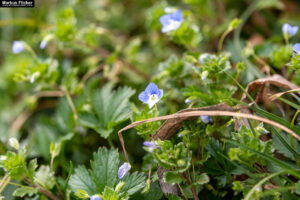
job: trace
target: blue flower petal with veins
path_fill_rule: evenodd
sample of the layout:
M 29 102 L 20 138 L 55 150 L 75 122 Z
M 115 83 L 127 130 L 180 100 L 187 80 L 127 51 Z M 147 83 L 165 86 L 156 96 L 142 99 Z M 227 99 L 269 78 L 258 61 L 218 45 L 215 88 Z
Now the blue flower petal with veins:
M 282 30 L 284 34 L 284 35 L 288 35 L 288 37 L 294 36 L 298 31 L 298 26 L 291 26 L 291 25 L 286 23 L 286 25 L 285 23 L 282 27 Z
M 178 10 L 175 12 L 170 14 L 166 14 L 160 17 L 160 21 L 163 26 L 161 31 L 164 33 L 169 32 L 173 30 L 177 30 L 181 25 L 182 21 L 182 12 L 179 10 Z
M 148 105 L 150 109 L 162 98 L 163 94 L 163 90 L 159 89 L 156 84 L 152 83 L 151 83 L 146 87 L 145 91 L 141 92 L 139 95 L 139 100 L 147 104 L 149 104 Z

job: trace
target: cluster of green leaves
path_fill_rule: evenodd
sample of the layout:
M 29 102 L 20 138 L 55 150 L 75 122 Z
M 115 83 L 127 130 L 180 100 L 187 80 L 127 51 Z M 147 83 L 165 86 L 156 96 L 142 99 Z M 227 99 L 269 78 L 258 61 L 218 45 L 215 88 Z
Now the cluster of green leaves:
M 103 199 L 112 200 L 117 200 L 128 199 L 129 197 L 145 187 L 145 177 L 143 173 L 137 172 L 132 173 L 125 176 L 122 180 L 118 180 L 119 156 L 118 152 L 114 149 L 108 150 L 105 148 L 100 148 L 97 153 L 94 153 L 94 158 L 91 162 L 91 170 L 87 170 L 84 166 L 80 166 L 75 169 L 75 173 L 71 176 L 69 184 L 71 188 L 75 193 L 77 197 L 84 199 L 96 194 L 99 194 Z
M 212 122 L 206 124 L 199 119 L 184 122 L 180 132 L 168 141 L 156 141 L 154 151 L 146 153 L 142 147 L 142 139 L 150 140 L 163 122 L 155 122 L 142 124 L 125 133 L 124 140 L 134 172 L 127 174 L 121 181 L 117 177 L 120 162 L 117 148 L 121 148 L 116 132 L 129 123 L 176 112 L 187 107 L 194 108 L 222 103 L 236 106 L 244 92 L 243 88 L 251 81 L 264 76 L 264 73 L 279 74 L 299 85 L 300 81 L 299 65 L 300 58 L 292 49 L 292 45 L 300 37 L 296 35 L 285 44 L 281 32 L 281 25 L 286 22 L 300 25 L 295 21 L 286 14 L 282 2 L 278 0 L 234 1 L 187 0 L 181 1 L 144 1 L 138 0 L 122 1 L 118 0 L 88 1 L 67 0 L 53 3 L 40 2 L 37 11 L 6 9 L 1 10 L 1 41 L 0 96 L 0 130 L 1 174 L 0 193 L 7 199 L 19 198 L 34 199 L 85 199 L 98 194 L 103 200 L 128 199 L 142 199 L 149 200 L 195 198 L 195 194 L 210 199 L 297 199 L 300 194 L 300 143 L 282 131 L 270 126 L 266 126 L 270 133 L 265 133 L 263 125 L 249 120 L 249 127 L 243 126 L 238 130 L 234 130 L 232 123 L 239 119 L 230 120 L 225 117 L 214 117 Z M 300 134 L 297 118 L 299 111 L 299 97 L 293 92 L 277 99 L 280 110 L 285 112 L 283 118 L 273 104 L 250 107 L 253 112 Z M 151 81 L 155 82 L 164 92 L 164 96 L 152 110 L 138 101 L 137 95 Z M 178 29 L 167 33 L 161 33 L 160 17 L 169 11 L 182 10 L 183 20 Z M 180 195 L 163 194 L 158 182 L 157 164 L 167 169 L 161 181 L 180 188 Z M 7 52 L 14 40 L 23 40 L 25 51 L 18 54 Z M 7 148 L 7 141 L 12 135 L 21 141 L 12 140 L 11 147 Z M 263 93 L 274 91 L 267 86 Z M 234 30 L 233 39 L 226 40 Z M 46 48 L 39 48 L 42 41 Z M 254 20 L 247 20 L 253 14 Z M 283 10 L 272 12 L 279 7 Z M 279 20 L 277 16 L 286 16 Z M 295 5 L 300 3 L 288 1 Z M 240 14 L 241 19 L 234 18 Z

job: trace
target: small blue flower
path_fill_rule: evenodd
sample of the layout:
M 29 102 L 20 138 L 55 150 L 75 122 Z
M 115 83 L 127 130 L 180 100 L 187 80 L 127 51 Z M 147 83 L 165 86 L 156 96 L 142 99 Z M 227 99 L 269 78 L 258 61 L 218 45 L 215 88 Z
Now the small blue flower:
M 297 53 L 298 54 L 300 54 L 300 43 L 296 43 L 293 47 L 293 51 Z
M 213 121 L 211 116 L 203 115 L 201 116 L 200 116 L 202 121 L 206 124 L 210 122 L 214 122 Z
M 153 152 L 153 149 L 155 149 L 155 143 L 151 141 L 146 141 L 142 143 L 144 144 L 143 145 L 148 148 L 149 153 L 150 152 Z
M 12 52 L 15 54 L 17 54 L 25 50 L 24 43 L 25 42 L 19 41 L 14 41 L 12 47 Z
M 298 30 L 298 26 L 291 26 L 291 25 L 286 23 L 286 25 L 285 23 L 282 27 L 282 30 L 285 36 L 286 34 L 287 36 L 288 37 L 294 36 L 297 32 Z
M 185 103 L 189 103 L 193 101 L 189 99 L 187 99 L 186 98 Z
M 151 82 L 146 88 L 145 91 L 141 92 L 139 95 L 139 100 L 147 104 L 149 104 L 148 105 L 150 109 L 162 98 L 163 94 L 163 90 L 159 89 L 158 89 L 157 85 Z
M 204 64 L 205 59 L 210 55 L 206 53 L 203 54 L 201 54 L 201 56 L 199 58 L 200 63 L 203 64 Z
M 90 196 L 90 200 L 101 200 L 101 197 L 98 195 L 92 195 L 94 196 Z
M 160 21 L 163 26 L 161 30 L 164 33 L 169 32 L 173 30 L 177 30 L 180 26 L 182 22 L 182 14 L 181 10 L 178 10 L 173 13 L 170 14 L 166 14 L 160 17 Z
M 48 42 L 47 40 L 42 40 L 40 44 L 40 49 L 44 49 L 46 46 Z
M 131 167 L 131 165 L 129 163 L 125 162 L 125 163 L 121 165 L 118 171 L 118 178 L 121 179 L 130 171 Z

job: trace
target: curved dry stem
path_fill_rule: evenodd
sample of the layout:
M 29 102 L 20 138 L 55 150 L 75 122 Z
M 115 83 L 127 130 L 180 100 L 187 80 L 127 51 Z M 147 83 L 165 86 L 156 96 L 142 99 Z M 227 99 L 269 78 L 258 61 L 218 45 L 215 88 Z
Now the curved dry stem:
M 203 115 L 214 116 L 224 116 L 239 117 L 244 118 L 251 119 L 263 122 L 283 130 L 291 135 L 299 141 L 300 141 L 300 136 L 294 132 L 290 129 L 278 123 L 268 119 L 250 114 L 233 112 L 229 111 L 221 111 L 217 110 L 219 111 L 194 111 L 183 113 L 177 113 L 169 115 L 162 116 L 134 122 L 118 131 L 119 138 L 126 158 L 127 162 L 129 162 L 128 155 L 125 147 L 124 140 L 122 134 L 123 131 L 127 130 L 142 124 L 157 121 L 171 119 L 180 119 L 184 118 L 186 119 Z

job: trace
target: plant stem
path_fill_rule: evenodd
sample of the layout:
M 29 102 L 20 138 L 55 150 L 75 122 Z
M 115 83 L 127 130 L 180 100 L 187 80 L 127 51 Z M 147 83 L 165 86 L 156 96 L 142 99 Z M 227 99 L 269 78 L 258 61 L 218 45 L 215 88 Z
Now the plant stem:
M 30 185 L 35 188 L 38 188 L 39 192 L 43 193 L 43 194 L 53 200 L 60 200 L 60 198 L 55 196 L 55 195 L 45 189 L 40 187 L 37 185 L 33 183 L 31 183 L 31 181 L 26 177 L 24 178 L 25 182 L 26 182 Z
M 63 91 L 71 108 L 73 112 L 75 123 L 78 117 L 76 109 L 71 97 L 68 91 L 63 89 Z
M 223 44 L 225 37 L 229 34 L 231 30 L 229 29 L 227 29 L 222 35 L 219 41 L 218 46 L 218 54 L 220 54 L 222 50 Z
M 7 173 L 2 180 L 1 182 L 0 189 L 0 194 L 1 194 L 3 190 L 4 190 L 6 186 L 10 181 L 10 178 Z
M 183 173 L 182 174 L 183 178 L 185 178 L 188 186 L 190 187 L 190 189 L 193 194 L 195 200 L 199 200 L 199 199 L 196 192 L 194 187 L 192 185 L 191 187 L 191 182 L 189 178 L 187 176 L 185 172 Z

